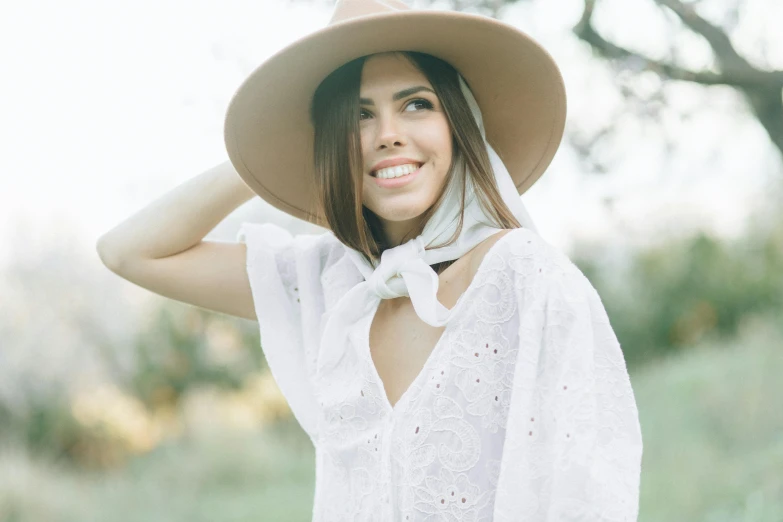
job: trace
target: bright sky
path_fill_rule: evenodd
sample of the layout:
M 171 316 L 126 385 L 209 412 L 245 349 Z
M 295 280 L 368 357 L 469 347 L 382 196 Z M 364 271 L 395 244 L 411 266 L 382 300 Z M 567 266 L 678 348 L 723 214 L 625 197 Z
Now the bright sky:
M 92 252 L 98 236 L 163 193 L 226 158 L 222 135 L 223 113 L 235 89 L 250 72 L 268 56 L 298 38 L 327 24 L 332 8 L 321 2 L 294 5 L 281 1 L 138 0 L 122 2 L 46 0 L 6 3 L 0 26 L 0 56 L 4 80 L 0 84 L 0 245 L 0 263 L 58 240 L 78 244 Z M 730 233 L 738 229 L 754 198 L 764 191 L 767 176 L 779 176 L 779 161 L 762 130 L 752 119 L 738 116 L 734 95 L 723 92 L 709 98 L 716 106 L 688 124 L 661 121 L 689 147 L 689 153 L 669 164 L 638 135 L 629 138 L 613 172 L 601 178 L 585 178 L 571 148 L 562 146 L 548 172 L 523 198 L 544 238 L 566 250 L 576 238 L 602 238 L 613 234 L 644 235 L 656 228 L 670 229 L 672 220 L 687 220 Z M 592 71 L 584 48 L 567 34 L 582 5 L 579 0 L 527 4 L 510 11 L 508 21 L 533 34 L 555 57 L 564 73 L 569 97 L 569 122 L 600 118 L 610 104 L 608 78 Z M 618 41 L 660 40 L 660 27 L 628 9 L 644 9 L 645 0 L 614 1 L 612 13 L 596 20 L 612 29 Z M 241 219 L 270 219 L 289 224 L 286 216 L 255 199 L 219 226 L 212 237 L 231 240 Z M 773 33 L 769 20 L 783 20 L 783 7 L 768 3 L 780 16 L 749 8 L 758 29 L 744 32 L 748 47 L 754 45 L 760 27 Z M 707 50 L 696 38 L 683 43 L 684 58 L 699 63 Z M 684 104 L 705 102 L 704 90 L 684 88 L 677 97 Z M 601 202 L 606 197 L 614 197 L 613 217 Z M 715 157 L 716 139 L 732 145 Z M 779 57 L 783 42 L 767 52 Z M 640 19 L 636 26 L 624 21 Z

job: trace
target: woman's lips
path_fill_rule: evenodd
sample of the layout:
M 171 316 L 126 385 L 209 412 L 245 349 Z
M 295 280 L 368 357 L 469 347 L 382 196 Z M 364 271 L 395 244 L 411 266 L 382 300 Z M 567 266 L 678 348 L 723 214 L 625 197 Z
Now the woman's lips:
M 371 174 L 374 182 L 381 188 L 397 188 L 406 185 L 414 180 L 419 174 L 423 166 L 423 164 L 410 174 L 394 178 L 385 179 L 376 177 Z

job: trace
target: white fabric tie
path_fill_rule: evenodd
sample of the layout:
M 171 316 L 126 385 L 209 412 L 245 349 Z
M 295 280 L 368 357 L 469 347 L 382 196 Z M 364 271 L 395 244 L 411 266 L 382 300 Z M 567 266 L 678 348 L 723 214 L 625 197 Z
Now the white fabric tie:
M 347 345 L 349 333 L 381 300 L 409 296 L 417 316 L 433 327 L 444 326 L 449 320 L 452 312 L 437 300 L 439 277 L 430 265 L 459 258 L 499 230 L 484 213 L 475 194 L 471 176 L 463 169 L 454 172 L 449 182 L 445 201 L 426 224 L 421 235 L 382 253 L 380 261 L 374 267 L 356 250 L 348 248 L 348 254 L 365 279 L 346 293 L 328 316 L 323 326 L 318 363 L 319 374 L 339 364 Z M 503 162 L 487 141 L 480 108 L 463 78 L 459 76 L 461 90 L 467 101 L 485 144 L 501 196 L 521 225 L 538 233 Z M 426 250 L 424 246 L 438 244 L 448 240 L 458 228 L 461 196 L 460 192 L 462 176 L 467 176 L 463 227 L 457 240 L 452 245 Z

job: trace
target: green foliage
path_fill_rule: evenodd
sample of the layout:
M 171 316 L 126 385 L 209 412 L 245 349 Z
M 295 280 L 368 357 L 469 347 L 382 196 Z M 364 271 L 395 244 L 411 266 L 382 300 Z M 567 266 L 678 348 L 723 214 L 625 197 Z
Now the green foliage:
M 261 348 L 257 323 L 209 311 L 170 300 L 161 300 L 159 305 L 154 309 L 152 319 L 148 325 L 142 327 L 133 342 L 133 362 L 129 370 L 118 372 L 119 380 L 150 409 L 163 408 L 175 408 L 187 391 L 198 387 L 209 386 L 233 390 L 240 389 L 248 376 L 256 373 L 265 367 L 265 359 Z M 116 352 L 106 350 L 105 354 L 115 368 L 121 367 Z
M 783 231 L 752 233 L 741 240 L 721 241 L 703 233 L 683 239 L 677 239 L 634 253 L 623 270 L 605 269 L 597 258 L 588 254 L 573 255 L 574 261 L 591 281 L 602 298 L 613 327 L 626 355 L 629 367 L 681 349 L 703 339 L 734 335 L 742 323 L 757 315 L 769 313 L 783 313 Z
M 149 453 L 135 457 L 127 466 L 110 472 L 63 469 L 40 455 L 32 456 L 29 452 L 0 449 L 0 521 L 49 522 L 136 522 L 141 521 L 236 522 L 264 520 L 305 521 L 311 518 L 314 482 L 314 450 L 297 426 L 286 425 L 258 434 L 222 434 L 209 438 L 181 439 L 164 444 Z
M 720 522 L 741 521 L 778 522 L 783 512 L 783 421 L 779 398 L 783 396 L 783 381 L 779 377 L 783 371 L 783 325 L 777 314 L 746 321 L 735 337 L 689 345 L 688 349 L 659 360 L 631 375 L 643 433 L 644 448 L 639 522 L 665 522 L 679 520 Z
M 126 392 L 139 399 L 150 414 L 160 409 L 176 414 L 181 399 L 188 391 L 204 386 L 234 390 L 242 388 L 249 376 L 256 374 L 266 366 L 260 344 L 257 323 L 211 312 L 170 300 L 160 300 L 159 305 L 151 309 L 151 317 L 148 325 L 142 325 L 129 345 L 112 345 L 107 342 L 100 346 L 100 355 Z M 65 383 L 42 387 L 20 380 L 18 394 L 23 399 L 14 404 L 0 400 L 0 443 L 14 443 L 55 462 L 77 467 L 106 469 L 121 464 L 132 451 L 130 442 L 101 423 L 85 424 L 74 414 L 73 398 Z
M 0 425 L 4 426 L 0 438 L 0 442 L 23 447 L 27 450 L 63 467 L 106 468 L 115 465 L 121 461 L 128 448 L 102 426 L 84 426 L 75 416 L 66 391 L 61 389 L 60 393 L 45 394 L 35 393 L 26 393 L 24 406 L 12 409 L 6 404 L 0 403 Z

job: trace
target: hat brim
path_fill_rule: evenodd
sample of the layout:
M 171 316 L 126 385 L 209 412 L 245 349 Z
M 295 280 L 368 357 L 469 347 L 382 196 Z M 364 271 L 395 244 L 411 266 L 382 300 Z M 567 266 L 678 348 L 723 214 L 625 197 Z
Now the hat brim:
M 562 139 L 566 113 L 566 95 L 562 77 L 554 60 L 536 41 L 512 26 L 488 17 L 456 12 L 411 10 L 363 17 L 327 26 L 287 46 L 256 68 L 240 86 L 230 101 L 225 118 L 224 137 L 230 161 L 246 184 L 271 205 L 296 217 L 328 227 L 324 217 L 315 211 L 317 199 L 313 183 L 313 150 L 314 130 L 309 118 L 309 107 L 316 88 L 335 69 L 360 56 L 389 51 L 419 51 L 438 57 L 453 65 L 467 82 L 481 110 L 488 140 L 505 164 L 520 194 L 534 184 L 548 167 Z

